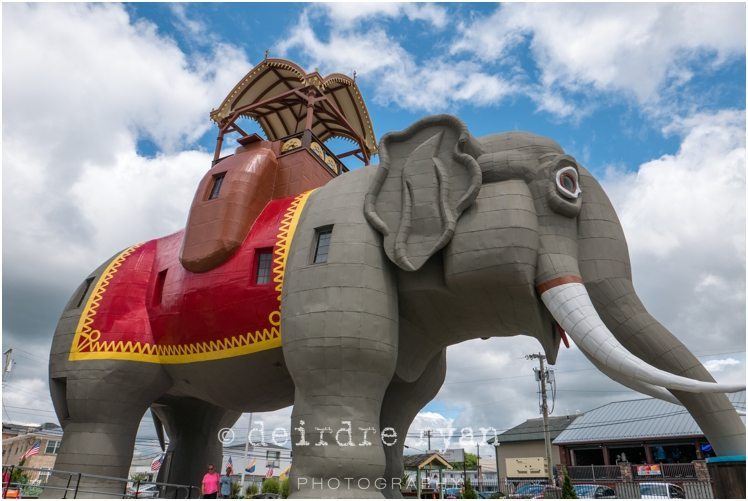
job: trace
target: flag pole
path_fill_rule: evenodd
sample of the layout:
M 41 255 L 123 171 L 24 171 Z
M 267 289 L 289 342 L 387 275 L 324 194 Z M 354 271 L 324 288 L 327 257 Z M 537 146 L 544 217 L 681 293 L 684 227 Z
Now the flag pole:
M 249 443 L 250 435 L 252 424 L 253 414 L 249 412 L 249 422 L 245 444 L 244 457 L 244 467 L 242 468 L 241 481 L 241 488 L 244 489 L 245 478 L 246 474 L 246 468 L 248 457 Z

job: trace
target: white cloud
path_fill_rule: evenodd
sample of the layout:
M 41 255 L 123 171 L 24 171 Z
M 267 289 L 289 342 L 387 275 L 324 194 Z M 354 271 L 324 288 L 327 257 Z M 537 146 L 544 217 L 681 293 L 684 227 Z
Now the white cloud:
M 469 103 L 479 105 L 494 104 L 518 91 L 516 85 L 500 77 L 483 72 L 479 64 L 468 61 L 444 61 L 437 58 L 420 63 L 382 28 L 354 29 L 352 25 L 333 26 L 326 40 L 322 39 L 310 22 L 311 15 L 302 15 L 287 37 L 276 46 L 282 57 L 298 50 L 300 57 L 304 58 L 307 69 L 318 68 L 324 73 L 343 72 L 350 74 L 355 70 L 358 77 L 375 86 L 375 100 L 384 105 L 395 104 L 405 109 L 430 112 L 445 111 L 457 104 Z
M 538 4 L 511 3 L 498 8 L 492 15 L 460 25 L 461 37 L 450 47 L 453 54 L 467 52 L 484 61 L 495 61 L 507 57 L 511 49 L 528 37 L 545 88 L 558 91 L 558 87 L 572 91 L 584 91 L 590 86 L 601 91 L 624 91 L 642 102 L 656 101 L 663 86 L 668 83 L 681 84 L 692 78 L 689 66 L 697 55 L 712 54 L 708 64 L 718 67 L 733 56 L 745 53 L 745 6 L 740 4 Z
M 250 67 L 242 51 L 228 44 L 214 43 L 209 56 L 187 57 L 174 42 L 158 33 L 155 26 L 145 21 L 133 22 L 121 5 L 108 4 L 8 5 L 3 21 L 4 58 L 3 63 L 4 108 L 3 112 L 4 226 L 6 262 L 15 263 L 6 276 L 73 288 L 82 275 L 121 246 L 174 231 L 184 224 L 192 191 L 202 172 L 210 168 L 209 154 L 197 152 L 174 153 L 194 141 L 212 127 L 207 114 Z M 135 145 L 145 136 L 164 152 L 151 159 L 138 156 Z
M 726 359 L 720 359 L 710 360 L 704 363 L 704 366 L 711 372 L 719 372 L 729 367 L 733 367 L 737 365 L 741 365 L 739 361 L 733 358 L 728 358 Z
M 618 212 L 629 244 L 634 280 L 640 295 L 651 312 L 696 352 L 738 350 L 744 345 L 745 321 L 745 165 L 745 110 L 724 110 L 710 114 L 699 114 L 674 121 L 665 132 L 683 136 L 678 152 L 644 163 L 635 173 L 611 169 L 602 181 Z
M 333 23 L 345 25 L 384 18 L 393 18 L 404 17 L 412 21 L 425 21 L 437 28 L 443 28 L 447 22 L 447 12 L 443 7 L 432 4 L 404 3 L 336 3 L 327 3 L 320 7 L 325 9 Z

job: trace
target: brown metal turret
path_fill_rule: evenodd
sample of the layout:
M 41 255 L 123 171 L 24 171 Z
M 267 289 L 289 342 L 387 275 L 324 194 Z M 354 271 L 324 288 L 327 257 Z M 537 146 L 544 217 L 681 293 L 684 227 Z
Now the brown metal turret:
M 191 272 L 206 272 L 228 260 L 242 244 L 256 218 L 269 201 L 296 195 L 321 186 L 348 170 L 339 158 L 354 156 L 367 165 L 376 150 L 376 143 L 369 115 L 354 79 L 340 74 L 333 74 L 323 78 L 316 71 L 308 74 L 292 62 L 279 59 L 265 59 L 248 73 L 232 90 L 217 109 L 211 112 L 211 117 L 219 126 L 213 165 L 201 181 L 191 207 L 180 256 L 181 264 Z M 333 137 L 342 137 L 353 141 L 358 147 L 336 156 L 323 143 Z M 269 140 L 264 140 L 256 134 L 247 134 L 235 121 L 246 116 L 257 121 Z M 233 155 L 220 158 L 225 135 L 233 132 L 240 133 L 239 146 Z

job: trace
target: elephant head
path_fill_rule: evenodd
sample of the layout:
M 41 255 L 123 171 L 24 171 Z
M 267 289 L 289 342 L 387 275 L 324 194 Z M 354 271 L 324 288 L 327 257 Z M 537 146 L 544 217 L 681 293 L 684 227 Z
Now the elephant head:
M 529 304 L 541 326 L 512 332 L 500 329 L 487 335 L 533 334 L 541 341 L 552 364 L 555 360 L 558 338 L 567 333 L 583 353 L 607 376 L 639 392 L 687 406 L 717 448 L 731 450 L 734 437 L 744 433 L 744 426 L 722 392 L 741 391 L 745 386 L 717 384 L 686 347 L 649 315 L 633 290 L 627 245 L 618 217 L 599 183 L 554 141 L 521 131 L 473 139 L 464 124 L 454 117 L 444 115 L 426 118 L 406 130 L 384 136 L 380 148 L 381 164 L 365 200 L 365 214 L 370 224 L 382 234 L 385 253 L 403 275 L 416 273 L 438 253 L 443 262 L 444 286 L 456 294 L 464 286 L 488 288 L 497 284 L 522 290 L 509 298 L 513 304 L 495 304 L 498 310 L 517 310 Z M 726 412 L 730 431 L 724 430 Z

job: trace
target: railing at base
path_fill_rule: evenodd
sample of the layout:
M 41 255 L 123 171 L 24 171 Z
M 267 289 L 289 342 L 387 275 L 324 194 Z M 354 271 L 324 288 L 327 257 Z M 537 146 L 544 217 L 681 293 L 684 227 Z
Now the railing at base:
M 54 498 L 67 499 L 74 499 L 79 496 L 115 499 L 133 499 L 158 498 L 187 499 L 200 497 L 200 489 L 196 486 L 158 482 L 134 481 L 130 479 L 57 470 L 11 465 L 3 465 L 2 472 L 3 476 L 2 497 L 7 498 L 10 493 L 23 498 L 33 498 L 41 495 L 54 493 Z M 20 475 L 23 481 L 13 480 L 14 475 Z M 8 483 L 5 481 L 7 472 Z
M 713 487 L 710 481 L 672 481 L 660 479 L 648 479 L 644 481 L 624 481 L 620 479 L 594 480 L 573 480 L 572 484 L 578 497 L 590 497 L 632 499 L 640 499 L 644 496 L 649 497 L 684 496 L 685 499 L 714 499 Z M 479 492 L 479 497 L 486 498 L 511 496 L 511 498 L 533 498 L 538 496 L 555 499 L 562 498 L 563 477 L 559 478 L 555 485 L 549 485 L 545 479 L 513 479 L 501 478 L 498 482 L 495 477 L 482 480 L 480 490 L 476 482 L 471 482 L 473 488 Z M 437 487 L 436 497 L 460 497 L 464 488 L 461 482 L 455 483 L 451 481 Z

